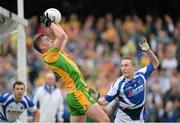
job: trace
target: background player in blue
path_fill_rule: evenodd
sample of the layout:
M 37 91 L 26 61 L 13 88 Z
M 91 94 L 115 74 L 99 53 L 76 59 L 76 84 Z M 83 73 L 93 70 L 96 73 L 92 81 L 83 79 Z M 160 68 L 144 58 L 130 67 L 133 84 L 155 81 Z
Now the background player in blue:
M 19 116 L 27 109 L 32 112 L 34 113 L 34 120 L 35 122 L 39 122 L 40 116 L 40 114 L 37 108 L 30 99 L 26 96 L 24 96 L 25 88 L 25 87 L 24 83 L 20 81 L 16 81 L 13 85 L 13 93 L 7 93 L 1 96 L 0 97 L 0 104 L 1 108 L 0 117 L 0 121 L 7 122 L 15 122 L 19 121 Z
M 98 101 L 99 104 L 104 106 L 108 104 L 117 97 L 118 97 L 119 101 L 118 108 L 116 115 L 115 122 L 133 122 L 135 121 L 140 122 L 144 122 L 145 106 L 146 85 L 146 80 L 154 70 L 159 66 L 159 62 L 157 58 L 153 52 L 151 50 L 146 40 L 146 39 L 139 43 L 139 45 L 142 51 L 146 52 L 146 53 L 150 60 L 150 63 L 146 66 L 136 71 L 136 67 L 135 63 L 132 58 L 124 58 L 121 62 L 121 68 L 122 76 L 117 79 L 115 83 L 114 83 L 105 97 L 101 97 Z

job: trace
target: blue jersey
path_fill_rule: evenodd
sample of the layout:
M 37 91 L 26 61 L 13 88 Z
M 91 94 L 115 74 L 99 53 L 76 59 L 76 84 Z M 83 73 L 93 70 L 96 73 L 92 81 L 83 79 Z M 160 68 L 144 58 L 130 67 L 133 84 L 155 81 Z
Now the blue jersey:
M 119 107 L 116 116 L 116 120 L 120 122 L 138 120 L 143 120 L 145 104 L 146 86 L 146 81 L 147 79 L 154 70 L 153 64 L 148 64 L 147 66 L 135 72 L 133 79 L 128 79 L 123 76 L 119 77 L 115 83 L 114 83 L 105 97 L 105 99 L 109 102 L 110 102 L 117 97 L 119 98 Z
M 32 112 L 34 112 L 37 108 L 33 103 L 27 96 L 23 96 L 20 102 L 18 104 L 15 100 L 14 95 L 15 94 L 7 93 L 1 96 L 0 97 L 0 104 L 1 108 L 0 117 L 0 121 L 6 121 L 15 122 L 23 112 L 27 109 L 31 111 Z

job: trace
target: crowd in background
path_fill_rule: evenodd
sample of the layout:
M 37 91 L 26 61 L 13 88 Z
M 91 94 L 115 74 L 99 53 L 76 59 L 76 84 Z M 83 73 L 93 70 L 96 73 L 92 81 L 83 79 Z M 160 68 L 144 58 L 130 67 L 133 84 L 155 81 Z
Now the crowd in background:
M 121 75 L 120 66 L 121 59 L 125 56 L 133 57 L 136 61 L 138 69 L 139 68 L 147 64 L 149 60 L 143 52 L 139 50 L 138 43 L 141 39 L 142 41 L 145 35 L 153 52 L 155 52 L 160 62 L 160 67 L 152 75 L 148 80 L 147 85 L 147 109 L 149 117 L 148 121 L 167 121 L 171 122 L 180 121 L 180 20 L 173 20 L 170 15 L 165 15 L 162 17 L 154 17 L 150 15 L 146 15 L 144 19 L 139 17 L 136 15 L 128 15 L 123 18 L 114 18 L 111 13 L 108 13 L 104 16 L 95 18 L 93 15 L 89 15 L 82 21 L 79 20 L 77 14 L 72 14 L 68 17 L 62 17 L 60 24 L 68 35 L 69 38 L 66 51 L 73 60 L 77 63 L 81 70 L 87 83 L 91 86 L 95 87 L 102 96 L 106 94 L 112 83 Z M 26 37 L 28 77 L 27 87 L 28 91 L 28 95 L 32 96 L 33 91 L 38 87 L 44 83 L 44 72 L 48 70 L 47 66 L 44 65 L 39 54 L 33 49 L 32 42 L 34 36 L 39 33 L 45 33 L 53 38 L 51 30 L 46 29 L 44 25 L 39 23 L 39 19 L 37 16 L 33 16 L 28 20 L 29 24 L 26 28 Z M 0 45 L 0 92 L 3 93 L 10 90 L 13 82 L 17 79 L 16 75 L 17 71 L 17 53 L 16 51 L 17 37 L 16 33 L 7 37 L 5 43 Z M 57 84 L 61 89 L 61 91 L 65 94 L 65 89 L 60 79 L 58 79 Z M 65 120 L 68 116 L 68 108 L 65 108 Z

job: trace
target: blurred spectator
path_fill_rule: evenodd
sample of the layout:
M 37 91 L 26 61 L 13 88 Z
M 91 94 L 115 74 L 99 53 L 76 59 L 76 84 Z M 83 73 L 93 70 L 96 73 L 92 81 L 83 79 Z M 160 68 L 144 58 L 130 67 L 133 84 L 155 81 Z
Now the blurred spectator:
M 176 120 L 176 113 L 174 109 L 174 105 L 172 101 L 167 101 L 166 103 L 164 116 L 163 117 L 163 121 L 166 122 L 175 122 Z
M 175 108 L 176 116 L 177 120 L 175 121 L 180 122 L 180 92 L 178 92 L 177 96 L 176 94 L 177 98 L 175 101 Z
M 162 122 L 163 120 L 164 113 L 165 111 L 164 107 L 164 103 L 160 95 L 158 94 L 157 93 L 154 97 L 155 109 L 154 108 L 155 112 L 155 121 L 158 122 Z
M 164 57 L 162 61 L 161 67 L 167 71 L 165 72 L 169 75 L 171 75 L 171 74 L 175 69 L 176 71 L 177 65 L 177 61 L 175 56 L 176 50 L 176 46 L 172 43 L 173 44 L 168 44 L 168 47 L 167 45 L 164 53 Z
M 45 73 L 45 84 L 37 88 L 37 89 L 33 97 L 33 101 L 38 107 L 41 115 L 40 118 L 40 122 L 53 122 L 57 121 L 60 122 L 64 121 L 63 116 L 64 109 L 63 100 L 64 100 L 60 89 L 55 85 L 56 79 L 54 73 L 50 72 L 46 72 L 48 73 Z
M 33 36 L 37 33 L 38 25 L 39 27 L 38 22 L 38 16 L 35 15 L 31 17 L 28 22 L 29 22 L 28 26 L 28 30 L 27 34 L 31 36 Z
M 175 27 L 172 19 L 167 13 L 164 17 L 165 23 L 165 31 L 166 29 L 170 37 L 171 36 L 172 36 L 175 29 Z

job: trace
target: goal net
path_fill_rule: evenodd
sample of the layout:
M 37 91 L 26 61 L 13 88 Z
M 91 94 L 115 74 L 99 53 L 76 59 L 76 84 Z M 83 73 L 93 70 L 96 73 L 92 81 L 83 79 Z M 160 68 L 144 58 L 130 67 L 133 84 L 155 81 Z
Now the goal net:
M 17 36 L 17 47 L 16 51 L 17 57 L 17 79 L 24 82 L 26 86 L 27 79 L 26 72 L 26 48 L 25 41 L 26 43 L 25 34 L 25 26 L 27 26 L 27 20 L 24 19 L 9 11 L 0 6 L 0 45 L 2 45 L 4 44 L 6 40 L 5 39 L 10 35 L 16 32 Z
M 13 13 L 12 13 L 9 11 L 1 7 L 0 8 L 0 43 L 2 43 L 7 36 L 15 32 L 17 32 L 17 28 L 19 24 L 20 24 L 24 26 L 28 25 L 27 24 L 27 21 L 26 20 L 19 17 Z

